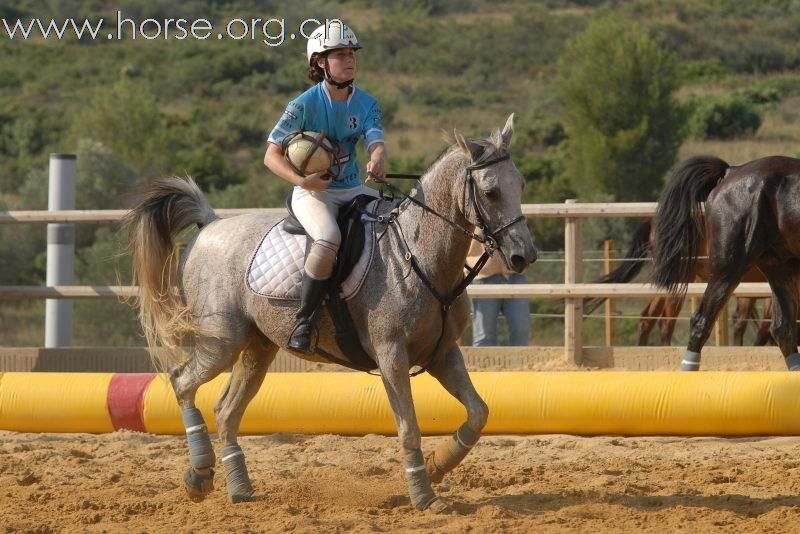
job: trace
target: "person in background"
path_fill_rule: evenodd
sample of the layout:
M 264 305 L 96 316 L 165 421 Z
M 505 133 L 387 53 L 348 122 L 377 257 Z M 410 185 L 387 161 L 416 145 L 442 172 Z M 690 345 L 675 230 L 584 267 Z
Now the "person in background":
M 510 346 L 525 346 L 529 345 L 530 327 L 529 302 L 527 298 L 472 298 L 473 316 L 473 346 L 497 346 L 497 327 L 498 317 L 500 313 L 504 315 L 508 325 Z M 527 282 L 525 275 L 508 270 L 499 254 L 494 254 L 486 263 L 478 276 L 474 279 L 473 284 L 523 284 Z M 474 266 L 484 251 L 483 246 L 478 241 L 473 241 L 466 261 L 469 266 Z

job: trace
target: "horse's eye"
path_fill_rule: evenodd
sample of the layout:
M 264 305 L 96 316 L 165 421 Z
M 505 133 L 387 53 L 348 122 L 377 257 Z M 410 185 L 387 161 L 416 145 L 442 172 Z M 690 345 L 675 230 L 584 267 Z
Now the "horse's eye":
M 485 190 L 483 190 L 483 193 L 486 198 L 491 201 L 497 200 L 499 198 L 500 194 L 498 189 L 493 187 Z

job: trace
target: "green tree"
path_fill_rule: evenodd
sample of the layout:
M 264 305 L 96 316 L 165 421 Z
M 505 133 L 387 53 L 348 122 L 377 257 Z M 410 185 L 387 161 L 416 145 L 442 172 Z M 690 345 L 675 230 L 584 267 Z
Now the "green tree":
M 663 185 L 662 177 L 673 164 L 684 134 L 685 112 L 675 99 L 673 94 L 680 84 L 675 57 L 661 49 L 656 42 L 630 23 L 609 18 L 598 18 L 587 29 L 570 40 L 559 62 L 558 92 L 564 111 L 564 124 L 569 140 L 569 154 L 566 159 L 566 175 L 576 191 L 586 200 L 610 194 L 618 201 L 641 201 L 654 199 Z
M 154 95 L 146 84 L 123 77 L 115 84 L 97 89 L 90 104 L 79 113 L 72 125 L 72 136 L 74 140 L 91 139 L 98 141 L 110 149 L 121 161 L 135 169 L 145 177 L 152 178 L 169 172 L 171 164 L 170 157 L 170 139 L 164 114 L 159 110 Z
M 122 302 L 118 299 L 95 300 L 76 301 L 74 311 L 74 340 L 76 345 L 92 346 L 136 346 L 145 344 L 135 309 L 126 302 Z M 129 256 L 124 255 L 126 249 L 125 236 L 118 228 L 105 226 L 95 230 L 93 245 L 80 248 L 76 251 L 75 275 L 77 284 L 94 285 L 126 285 L 132 282 Z

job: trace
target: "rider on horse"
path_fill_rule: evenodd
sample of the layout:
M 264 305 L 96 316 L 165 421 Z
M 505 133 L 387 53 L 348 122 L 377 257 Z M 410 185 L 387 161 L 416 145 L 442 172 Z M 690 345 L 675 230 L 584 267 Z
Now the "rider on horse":
M 369 156 L 366 173 L 382 179 L 385 175 L 385 150 L 380 107 L 376 99 L 353 84 L 356 71 L 356 52 L 361 46 L 352 30 L 336 18 L 315 29 L 307 42 L 308 77 L 315 85 L 288 103 L 284 113 L 270 134 L 264 163 L 273 172 L 293 185 L 292 206 L 295 215 L 312 241 L 306 257 L 302 286 L 300 308 L 296 316 L 297 321 L 288 342 L 288 348 L 310 353 L 314 315 L 327 289 L 327 283 L 332 274 L 341 240 L 341 235 L 336 220 L 339 208 L 359 195 L 368 194 L 377 197 L 377 192 L 363 185 L 356 157 L 356 144 L 363 135 Z M 298 131 L 323 132 L 338 150 L 334 165 L 329 169 L 304 176 L 285 159 L 285 141 Z

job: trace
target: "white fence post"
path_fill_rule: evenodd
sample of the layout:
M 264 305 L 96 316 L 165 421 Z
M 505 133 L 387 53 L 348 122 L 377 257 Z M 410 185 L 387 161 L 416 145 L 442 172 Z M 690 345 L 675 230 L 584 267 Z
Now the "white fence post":
M 72 285 L 74 272 L 75 224 L 47 224 L 47 267 L 46 282 L 47 286 L 57 286 Z M 73 154 L 51 153 L 49 164 L 49 192 L 48 211 L 73 210 L 75 206 L 76 172 L 77 157 Z M 45 347 L 65 347 L 72 345 L 72 301 L 61 299 L 46 299 L 45 331 Z
M 567 298 L 565 302 L 565 354 L 567 362 L 576 365 L 580 365 L 582 361 L 582 317 L 583 311 L 582 304 L 583 298 Z M 583 270 L 582 261 L 581 219 L 577 217 L 567 217 L 565 221 L 565 283 L 570 284 L 582 282 L 582 274 Z M 566 200 L 566 204 L 577 203 L 575 199 Z

